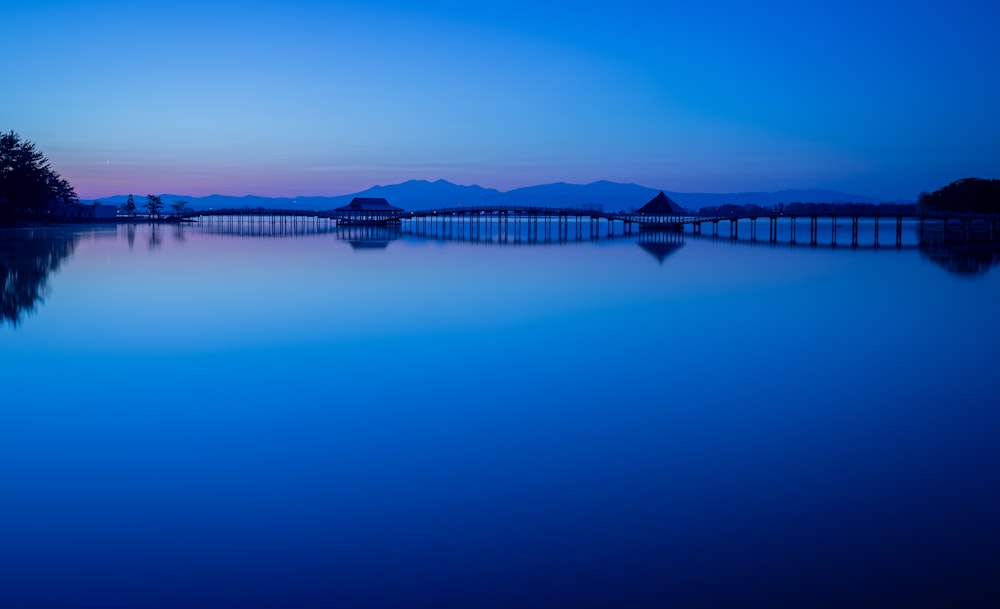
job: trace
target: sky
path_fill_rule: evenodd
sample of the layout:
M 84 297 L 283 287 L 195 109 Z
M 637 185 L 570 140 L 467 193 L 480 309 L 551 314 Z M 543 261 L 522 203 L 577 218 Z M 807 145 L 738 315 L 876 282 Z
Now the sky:
M 444 180 L 506 190 L 540 183 L 609 180 L 680 192 L 772 191 L 790 188 L 826 188 L 891 200 L 910 200 L 959 178 L 1000 176 L 1000 81 L 998 77 L 1000 4 L 994 0 L 754 2 L 732 0 L 599 2 L 333 1 L 228 2 L 77 0 L 2 0 L 0 14 L 5 40 L 0 56 L 0 127 L 35 143 L 83 198 L 152 193 L 288 196 L 339 195 L 411 179 Z

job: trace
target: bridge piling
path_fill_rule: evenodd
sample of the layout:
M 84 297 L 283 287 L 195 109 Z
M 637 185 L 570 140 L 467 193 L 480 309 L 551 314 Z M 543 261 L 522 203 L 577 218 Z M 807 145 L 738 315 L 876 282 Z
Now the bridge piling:
M 472 207 L 422 211 L 400 214 L 398 220 L 412 233 L 477 242 L 498 239 L 510 239 L 512 229 L 516 230 L 514 238 L 520 241 L 539 242 L 566 242 L 573 239 L 584 240 L 583 221 L 589 221 L 591 239 L 615 239 L 631 234 L 637 227 L 640 234 L 648 230 L 662 230 L 689 231 L 697 235 L 706 235 L 705 226 L 710 221 L 713 239 L 720 235 L 719 221 L 729 220 L 731 240 L 740 240 L 740 223 L 748 220 L 751 242 L 760 242 L 757 220 L 766 217 L 769 225 L 768 241 L 772 243 L 806 243 L 798 239 L 797 216 L 766 212 L 762 215 L 719 217 L 693 215 L 689 216 L 647 217 L 629 213 L 606 213 L 596 210 L 537 207 Z M 915 220 L 905 228 L 912 230 L 931 221 L 933 228 L 969 240 L 978 236 L 992 241 L 998 239 L 996 217 L 957 214 L 952 217 L 895 211 L 882 215 L 877 211 L 848 211 L 851 222 L 851 247 L 883 247 L 881 220 L 893 218 L 895 222 L 893 242 L 898 249 L 904 247 L 904 219 Z M 340 218 L 335 214 L 290 210 L 231 209 L 197 211 L 185 217 L 197 218 L 201 226 L 222 233 L 257 236 L 314 234 L 319 228 L 336 226 Z M 809 220 L 809 245 L 819 245 L 819 218 L 824 216 L 807 213 Z M 873 241 L 860 242 L 860 218 L 873 227 Z M 830 246 L 838 247 L 838 216 L 831 214 Z M 788 233 L 781 233 L 781 220 L 788 218 Z M 514 214 L 514 227 L 510 226 L 510 214 Z M 575 221 L 571 237 L 570 220 Z M 616 220 L 622 221 L 620 233 Z

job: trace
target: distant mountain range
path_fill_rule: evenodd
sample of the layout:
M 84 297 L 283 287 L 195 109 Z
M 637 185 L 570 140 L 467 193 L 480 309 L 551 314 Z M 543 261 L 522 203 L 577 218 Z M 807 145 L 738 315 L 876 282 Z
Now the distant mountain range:
M 513 204 L 564 207 L 598 207 L 607 211 L 629 210 L 640 207 L 661 191 L 637 185 L 600 181 L 584 185 L 557 183 L 520 188 L 504 192 L 494 189 L 456 184 L 443 180 L 434 181 L 412 180 L 399 184 L 373 187 L 361 192 L 346 195 L 325 197 L 320 196 L 285 198 L 213 195 L 201 197 L 167 194 L 161 195 L 167 205 L 176 200 L 186 200 L 192 209 L 248 208 L 328 210 L 347 204 L 355 197 L 382 197 L 394 205 L 409 210 L 462 206 Z M 772 193 L 754 192 L 724 194 L 664 192 L 679 204 L 690 210 L 726 204 L 752 204 L 767 206 L 783 203 L 879 203 L 879 199 L 827 190 L 784 190 Z M 97 199 L 104 203 L 124 204 L 127 194 Z M 136 204 L 141 207 L 146 197 L 135 196 Z

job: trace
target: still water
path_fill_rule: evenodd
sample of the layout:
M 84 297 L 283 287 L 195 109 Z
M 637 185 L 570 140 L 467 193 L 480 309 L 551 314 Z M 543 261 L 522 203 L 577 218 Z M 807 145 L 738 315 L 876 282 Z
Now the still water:
M 149 226 L 8 230 L 0 233 L 0 276 L 5 277 L 0 326 L 0 607 L 696 607 L 993 606 L 1000 598 L 1000 454 L 997 380 L 1000 277 L 994 245 L 921 235 L 907 225 L 902 248 L 773 246 L 687 235 L 652 244 L 637 234 L 605 237 L 500 241 L 491 224 L 489 240 L 413 234 L 359 235 L 321 228 L 231 230 L 219 224 L 199 227 Z

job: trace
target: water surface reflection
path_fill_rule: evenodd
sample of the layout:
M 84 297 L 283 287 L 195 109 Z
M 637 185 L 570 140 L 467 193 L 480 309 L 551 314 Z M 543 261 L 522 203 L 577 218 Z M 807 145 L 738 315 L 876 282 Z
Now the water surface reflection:
M 930 223 L 921 227 L 919 248 L 921 256 L 946 269 L 951 273 L 969 276 L 985 273 L 1000 262 L 1000 234 L 995 235 L 993 227 L 987 224 L 972 222 L 966 225 L 935 223 Z
M 32 228 L 33 229 L 0 230 L 0 322 L 17 325 L 25 315 L 32 313 L 42 304 L 49 293 L 49 276 L 58 269 L 73 253 L 77 243 L 81 237 L 81 232 L 58 229 Z
M 673 234 L 575 238 L 575 227 L 552 230 L 550 241 L 480 240 L 451 241 L 391 231 L 359 233 L 305 223 L 280 230 L 194 226 L 125 226 L 100 239 L 87 232 L 37 233 L 28 245 L 3 234 L 6 286 L 35 277 L 11 302 L 33 302 L 34 316 L 0 326 L 3 397 L 0 401 L 0 604 L 15 607 L 341 606 L 360 607 L 967 606 L 997 601 L 1000 426 L 994 383 L 1000 274 L 987 273 L 962 281 L 919 254 L 917 234 L 906 234 L 906 248 L 783 247 Z

